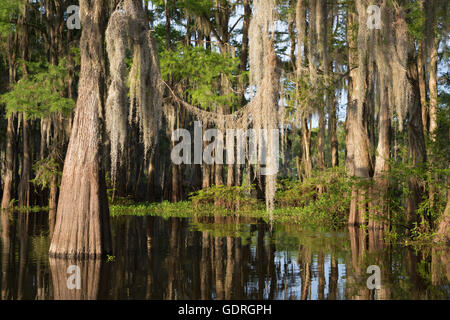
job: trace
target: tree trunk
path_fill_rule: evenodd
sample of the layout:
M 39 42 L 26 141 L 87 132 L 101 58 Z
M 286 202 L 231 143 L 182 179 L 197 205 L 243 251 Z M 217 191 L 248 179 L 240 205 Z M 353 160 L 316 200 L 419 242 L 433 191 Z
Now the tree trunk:
M 431 141 L 435 142 L 436 140 L 437 119 L 438 103 L 437 79 L 438 77 L 437 73 L 438 55 L 438 41 L 437 37 L 433 37 L 432 41 L 432 45 L 430 55 L 430 68 L 429 91 L 430 96 L 429 115 L 430 120 L 429 127 L 430 137 Z M 435 206 L 435 202 L 436 186 L 432 184 L 429 189 L 430 208 L 433 209 Z M 434 157 L 432 153 L 430 161 L 432 165 L 436 161 Z M 438 177 L 432 177 L 435 179 Z M 433 34 L 434 36 L 434 29 Z
M 22 166 L 21 179 L 19 185 L 19 192 L 18 197 L 20 207 L 29 207 L 30 205 L 31 188 L 30 184 L 31 174 L 31 156 L 30 131 L 30 123 L 25 114 L 22 115 L 23 119 L 23 155 Z
M 369 113 L 367 100 L 367 67 L 364 56 L 368 54 L 366 48 L 362 47 L 366 45 L 365 39 L 364 28 L 359 28 L 357 36 L 358 44 L 358 54 L 354 52 L 356 45 L 350 30 L 347 39 L 349 43 L 349 68 L 350 72 L 348 96 L 347 116 L 346 123 L 346 166 L 350 175 L 365 180 L 370 178 L 371 164 L 370 149 L 370 141 L 368 131 Z M 348 225 L 359 225 L 365 223 L 366 205 L 365 203 L 366 191 L 364 187 L 353 187 Z M 350 27 L 355 21 L 355 13 L 349 13 L 348 24 Z M 358 8 L 361 16 L 364 6 L 360 4 Z M 364 22 L 364 17 L 360 17 L 359 25 L 362 26 Z M 358 63 L 358 69 L 354 68 L 356 63 Z
M 50 187 L 49 204 L 49 223 L 50 237 L 52 237 L 56 220 L 56 215 L 58 196 L 57 198 L 58 191 L 57 178 L 56 174 L 51 177 Z
M 172 2 L 171 0 L 167 1 L 167 0 L 165 2 L 165 11 L 164 11 L 166 23 L 165 27 L 165 31 L 166 49 L 169 50 L 170 50 L 171 46 L 171 8 Z
M 296 61 L 297 73 L 297 83 L 298 83 L 303 75 L 303 62 L 306 57 L 307 40 L 306 37 L 306 9 L 307 7 L 304 0 L 298 0 L 297 4 L 296 13 L 297 41 L 297 57 Z M 306 112 L 303 110 L 301 118 L 301 142 L 302 150 L 301 154 L 303 166 L 303 170 L 306 177 L 310 176 L 312 172 L 312 164 L 310 152 L 310 134 Z M 302 173 L 299 170 L 298 174 L 300 178 Z M 298 85 L 297 86 L 297 91 L 299 90 Z M 307 106 L 300 106 L 304 108 Z
M 295 12 L 291 9 L 288 13 L 288 31 L 290 43 L 290 58 L 292 65 L 293 70 L 295 70 L 296 62 L 295 47 L 296 49 L 296 36 L 294 31 L 295 19 L 296 19 Z M 293 8 L 295 5 L 293 0 L 289 0 L 289 8 Z
M 320 106 L 319 107 L 319 121 L 318 126 L 319 124 L 318 143 L 318 168 L 323 171 L 326 167 L 325 162 L 324 150 L 325 136 L 325 114 L 323 108 L 325 107 L 322 105 Z
M 315 19 L 316 23 L 317 38 L 321 67 L 324 74 L 324 82 L 327 81 L 329 62 L 327 39 L 327 23 L 328 18 L 327 15 L 327 5 L 325 0 L 316 0 L 316 15 Z M 326 168 L 324 151 L 325 137 L 325 128 L 326 124 L 325 115 L 325 104 L 322 96 L 319 98 L 318 105 L 319 126 L 318 141 L 318 167 L 322 170 Z M 327 93 L 326 96 L 327 104 L 330 97 Z
M 312 171 L 312 163 L 310 147 L 311 137 L 311 133 L 308 127 L 308 121 L 306 117 L 305 118 L 304 116 L 301 130 L 302 134 L 302 157 L 303 167 L 306 177 L 311 177 Z
M 23 126 L 22 130 L 23 136 L 23 153 L 21 177 L 20 179 L 18 197 L 20 207 L 28 207 L 30 204 L 30 187 L 32 155 L 31 151 L 30 134 L 30 123 L 25 112 L 22 115 Z M 20 44 L 21 56 L 23 67 L 23 78 L 26 78 L 28 74 L 28 68 L 25 62 L 29 60 L 29 43 L 27 22 L 28 11 L 27 4 L 25 4 L 25 14 L 19 18 L 19 22 L 21 31 Z
M 377 147 L 374 174 L 375 184 L 375 194 L 372 200 L 374 202 L 372 207 L 375 207 L 373 214 L 377 216 L 369 219 L 369 228 L 374 229 L 384 229 L 385 225 L 384 221 L 382 220 L 384 214 L 387 209 L 384 202 L 388 187 L 388 180 L 387 175 L 389 171 L 390 150 L 391 132 L 391 121 L 390 119 L 388 90 L 385 86 L 380 88 L 381 99 L 379 115 L 379 138 Z
M 436 242 L 443 241 L 448 246 L 450 243 L 450 234 L 449 230 L 450 226 L 450 190 L 447 190 L 447 204 L 438 229 L 436 238 L 435 239 Z
M 155 202 L 157 198 L 156 189 L 157 189 L 156 168 L 157 164 L 156 160 L 157 154 L 158 153 L 156 150 L 152 150 L 151 153 L 149 161 L 148 173 L 147 190 L 146 195 L 147 193 L 146 200 L 150 202 Z
M 432 136 L 433 141 L 434 139 L 434 135 L 437 128 L 437 100 L 438 96 L 437 91 L 437 44 L 435 44 L 432 51 L 431 55 L 431 59 L 430 82 L 429 84 L 430 88 L 430 126 L 430 133 Z
M 418 54 L 418 61 L 417 59 L 418 66 L 418 76 L 420 93 L 421 107 L 423 126 L 423 130 L 425 134 L 428 130 L 428 108 L 426 96 L 426 85 L 425 62 L 426 59 L 424 50 L 422 41 L 419 45 Z
M 425 164 L 426 158 L 426 153 L 420 99 L 420 93 L 417 68 L 417 61 L 409 61 L 408 72 L 408 79 L 410 83 L 412 96 L 408 108 L 408 120 L 407 124 L 409 145 L 409 158 L 411 162 L 410 165 L 414 168 L 419 168 Z M 423 189 L 420 184 L 419 177 L 411 175 L 408 182 L 410 192 L 407 198 L 406 204 L 407 206 L 406 218 L 408 227 L 412 227 L 414 222 L 418 222 L 417 210 L 422 198 Z
M 80 44 L 81 50 L 81 67 L 78 100 L 62 178 L 55 228 L 50 247 L 50 256 L 73 258 L 78 257 L 99 257 L 112 251 L 111 236 L 108 206 L 104 173 L 102 172 L 100 143 L 102 136 L 100 118 L 104 100 L 104 36 L 105 27 L 104 18 L 105 0 L 80 0 L 80 12 L 83 28 Z
M 336 102 L 334 98 L 330 103 L 329 122 L 329 131 L 331 138 L 331 163 L 332 167 L 338 167 L 339 165 L 339 148 L 337 130 L 337 121 Z
M 14 172 L 14 154 L 16 151 L 14 147 L 15 135 L 15 130 L 14 121 L 15 117 L 13 113 L 8 119 L 6 137 L 6 155 L 5 153 L 6 166 L 3 189 L 1 209 L 6 209 L 10 207 L 11 199 L 12 199 Z

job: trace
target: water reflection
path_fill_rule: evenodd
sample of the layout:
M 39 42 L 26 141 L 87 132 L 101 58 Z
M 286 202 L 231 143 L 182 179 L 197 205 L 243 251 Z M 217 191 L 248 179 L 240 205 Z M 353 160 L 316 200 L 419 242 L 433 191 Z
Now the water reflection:
M 51 258 L 49 259 L 53 288 L 53 299 L 58 300 L 92 300 L 105 299 L 108 297 L 107 292 L 107 287 L 108 269 L 103 260 L 70 260 Z M 79 275 L 79 284 L 75 281 Z
M 291 225 L 275 225 L 271 228 L 264 222 L 242 218 L 223 217 L 186 219 L 165 219 L 154 217 L 120 217 L 112 219 L 114 257 L 107 261 L 94 260 L 74 261 L 48 258 L 49 236 L 48 213 L 11 213 L 1 212 L 1 299 L 225 299 L 397 299 L 449 299 L 449 250 L 426 250 L 418 251 L 398 246 L 387 245 L 379 231 L 367 232 L 357 228 L 331 233 L 307 231 Z M 381 290 L 368 290 L 366 283 L 369 275 L 365 272 L 370 265 L 381 266 Z M 66 283 L 71 274 L 67 272 L 70 265 L 78 266 L 80 271 L 80 289 L 70 289 Z

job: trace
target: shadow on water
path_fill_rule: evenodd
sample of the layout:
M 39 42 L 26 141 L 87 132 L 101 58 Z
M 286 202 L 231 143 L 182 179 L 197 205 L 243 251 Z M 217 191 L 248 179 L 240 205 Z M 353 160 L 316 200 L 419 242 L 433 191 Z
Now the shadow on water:
M 384 242 L 383 235 L 377 232 L 366 232 L 356 228 L 334 232 L 302 230 L 297 226 L 277 224 L 271 228 L 264 222 L 245 218 L 225 217 L 215 217 L 187 219 L 125 216 L 112 218 L 112 224 L 114 255 L 104 261 L 96 260 L 74 261 L 48 258 L 49 238 L 48 213 L 13 213 L 1 212 L 1 274 L 0 285 L 1 299 L 201 299 L 303 299 L 307 300 L 380 299 L 448 299 L 450 268 L 449 262 L 450 250 L 429 249 L 418 251 L 400 246 L 389 245 Z M 377 290 L 368 290 L 367 279 L 372 275 L 367 273 L 367 267 L 380 266 L 381 288 Z

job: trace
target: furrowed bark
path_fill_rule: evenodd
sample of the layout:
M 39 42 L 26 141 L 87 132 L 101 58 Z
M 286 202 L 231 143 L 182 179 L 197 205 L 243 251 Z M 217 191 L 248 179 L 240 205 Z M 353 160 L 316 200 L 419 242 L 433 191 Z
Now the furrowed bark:
M 104 59 L 104 38 L 105 24 L 103 20 L 105 4 L 104 0 L 80 0 L 80 13 L 83 27 L 80 45 L 81 49 L 81 68 L 78 100 L 63 172 L 55 229 L 50 247 L 50 256 L 70 258 L 95 258 L 111 252 L 111 236 L 108 206 L 104 173 L 101 166 L 101 157 L 100 143 L 102 138 L 100 118 L 104 99 L 104 67 L 102 63 Z

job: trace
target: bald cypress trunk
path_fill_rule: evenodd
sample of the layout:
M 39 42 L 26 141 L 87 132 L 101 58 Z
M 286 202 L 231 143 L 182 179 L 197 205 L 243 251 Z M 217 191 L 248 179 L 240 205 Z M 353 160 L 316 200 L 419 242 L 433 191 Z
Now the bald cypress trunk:
M 30 184 L 31 176 L 31 155 L 32 157 L 30 138 L 30 123 L 25 114 L 22 114 L 22 124 L 23 154 L 22 164 L 21 179 L 19 185 L 19 190 L 18 197 L 20 207 L 30 207 L 31 188 Z
M 304 0 L 298 0 L 297 4 L 296 13 L 297 41 L 297 57 L 296 61 L 297 73 L 297 81 L 298 83 L 304 74 L 302 68 L 307 55 L 307 51 L 308 43 L 306 37 L 306 4 Z M 301 154 L 303 166 L 302 166 L 305 176 L 310 177 L 312 170 L 312 164 L 310 150 L 310 131 L 308 127 L 308 123 L 306 111 L 303 110 L 301 114 L 301 144 L 302 150 Z M 299 170 L 298 174 L 300 178 L 302 173 Z M 307 106 L 299 106 L 304 108 Z M 299 90 L 298 85 L 297 86 L 297 90 Z
M 436 242 L 441 241 L 442 241 L 448 245 L 449 243 L 450 245 L 450 234 L 448 231 L 450 227 L 450 190 L 447 190 L 447 203 L 443 216 L 441 217 L 441 221 L 438 228 L 437 234 L 435 240 Z
M 435 34 L 435 30 L 432 30 L 430 57 L 430 64 L 429 93 L 430 97 L 429 112 L 429 131 L 431 140 L 434 142 L 436 141 L 437 118 L 438 106 L 438 92 L 437 87 L 438 77 L 437 73 L 438 61 L 438 46 L 439 48 L 438 40 Z M 436 186 L 432 185 L 431 184 L 429 192 L 430 206 L 433 209 L 435 205 Z M 430 160 L 431 164 L 436 161 L 433 153 Z M 434 17 L 436 8 L 432 8 L 431 15 Z M 431 26 L 435 27 L 434 22 Z M 433 179 L 437 179 L 436 175 Z M 431 21 L 433 18 L 429 18 Z
M 425 164 L 426 158 L 426 153 L 420 99 L 420 95 L 417 65 L 417 60 L 410 60 L 408 68 L 408 79 L 412 88 L 412 95 L 408 110 L 408 120 L 407 124 L 409 147 L 409 158 L 411 162 L 410 165 L 414 168 L 419 168 Z M 407 198 L 406 205 L 407 203 L 406 218 L 408 227 L 413 227 L 413 223 L 418 222 L 417 210 L 422 199 L 423 190 L 418 177 L 414 175 L 410 175 L 408 179 L 409 190 L 410 192 Z
M 365 24 L 364 17 L 364 13 L 366 9 L 364 3 L 358 3 L 357 8 L 359 27 L 357 37 L 357 44 L 353 39 L 349 29 L 347 39 L 349 46 L 349 66 L 350 72 L 346 127 L 346 146 L 347 150 L 346 161 L 346 166 L 350 175 L 358 178 L 362 180 L 366 180 L 370 178 L 371 165 L 370 148 L 370 142 L 368 129 L 370 110 L 370 105 L 367 100 L 368 84 L 368 67 L 366 64 L 368 52 L 367 47 L 367 38 L 366 29 L 361 27 Z M 366 207 L 365 200 L 367 191 L 362 187 L 355 186 L 352 191 L 349 220 L 349 225 L 360 225 L 365 223 Z M 350 12 L 348 24 L 350 28 L 356 21 L 356 13 Z M 353 51 L 357 48 L 357 52 Z
M 329 113 L 329 131 L 331 138 L 331 163 L 332 167 L 338 167 L 339 165 L 339 148 L 337 132 L 337 121 L 338 121 L 337 117 L 336 102 L 334 98 L 329 104 L 330 108 Z
M 428 130 L 428 106 L 426 96 L 426 81 L 425 66 L 426 56 L 422 41 L 419 45 L 418 54 L 418 58 L 417 62 L 418 66 L 418 75 L 420 94 L 421 108 L 423 127 L 423 131 L 426 133 Z
M 15 115 L 14 113 L 9 116 L 7 121 L 6 138 L 5 165 L 5 175 L 3 178 L 3 190 L 1 208 L 5 209 L 9 207 L 13 195 L 13 191 L 15 171 L 15 161 L 17 149 L 15 146 L 16 135 L 15 126 Z M 9 87 L 12 88 L 16 80 L 16 75 L 17 71 L 16 66 L 17 49 L 18 39 L 18 32 L 12 34 L 8 37 L 7 48 L 9 71 Z
M 104 98 L 104 38 L 105 24 L 103 19 L 105 6 L 105 0 L 80 0 L 80 12 L 83 28 L 80 44 L 81 50 L 81 68 L 78 98 L 72 130 L 64 167 L 55 228 L 50 247 L 50 255 L 61 257 L 98 257 L 111 251 L 111 239 L 108 204 L 107 199 L 104 173 L 102 169 L 100 142 L 102 138 L 102 128 L 100 120 Z
M 14 114 L 9 117 L 7 122 L 6 141 L 6 151 L 5 158 L 6 164 L 3 189 L 1 209 L 9 208 L 12 197 L 13 190 L 14 168 L 14 154 L 15 150 L 14 146 L 15 134 L 15 128 L 14 124 L 15 122 L 15 118 Z
M 387 175 L 391 166 L 389 165 L 390 155 L 391 124 L 389 108 L 388 93 L 386 86 L 380 88 L 381 99 L 378 124 L 379 130 L 379 135 L 376 156 L 374 173 L 375 185 L 375 192 L 374 197 L 372 200 L 376 202 L 373 207 L 377 208 L 373 213 L 376 217 L 370 218 L 369 223 L 369 228 L 374 229 L 385 229 L 385 222 L 382 220 L 384 215 L 388 209 L 385 204 L 384 201 L 388 188 L 388 180 Z
M 328 67 L 329 63 L 327 39 L 327 6 L 325 0 L 315 0 L 316 4 L 316 18 L 315 16 L 316 26 L 317 38 L 321 68 L 324 75 L 325 82 L 328 74 Z M 329 97 L 326 93 L 323 97 L 322 94 L 318 97 L 318 116 L 319 118 L 318 123 L 319 127 L 318 140 L 318 165 L 319 169 L 326 169 L 324 149 L 325 147 L 325 128 L 326 124 L 325 115 L 325 106 L 328 101 Z M 325 95 L 326 102 L 323 100 Z
M 25 111 L 22 115 L 22 136 L 23 152 L 21 172 L 18 195 L 19 207 L 26 207 L 30 206 L 31 188 L 30 182 L 31 178 L 31 172 L 32 156 L 30 136 L 30 121 L 27 117 Z M 21 31 L 20 42 L 21 57 L 23 65 L 23 78 L 28 77 L 28 69 L 26 63 L 29 59 L 29 41 L 28 37 L 27 16 L 28 9 L 25 4 L 25 15 L 19 18 L 19 26 Z

